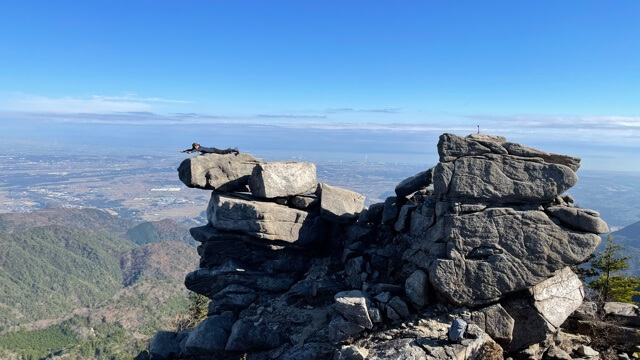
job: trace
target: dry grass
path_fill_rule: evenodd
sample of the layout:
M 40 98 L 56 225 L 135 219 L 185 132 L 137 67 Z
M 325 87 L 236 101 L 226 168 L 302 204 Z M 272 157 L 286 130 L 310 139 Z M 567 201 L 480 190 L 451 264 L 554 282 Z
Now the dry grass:
M 503 353 L 503 349 L 496 343 L 491 341 L 484 344 L 481 348 L 478 355 L 477 360 L 503 360 L 504 358 Z

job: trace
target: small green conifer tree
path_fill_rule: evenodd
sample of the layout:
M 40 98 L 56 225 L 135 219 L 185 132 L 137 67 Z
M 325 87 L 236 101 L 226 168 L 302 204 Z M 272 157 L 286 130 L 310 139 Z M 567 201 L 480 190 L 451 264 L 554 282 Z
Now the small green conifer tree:
M 627 261 L 631 257 L 620 255 L 623 250 L 622 246 L 615 244 L 612 236 L 608 235 L 606 241 L 605 249 L 594 257 L 591 261 L 591 266 L 598 278 L 587 285 L 597 292 L 602 302 L 614 301 L 627 302 L 631 304 L 633 296 L 640 295 L 640 291 L 636 290 L 640 287 L 640 279 L 636 277 L 630 277 L 614 274 L 629 267 Z

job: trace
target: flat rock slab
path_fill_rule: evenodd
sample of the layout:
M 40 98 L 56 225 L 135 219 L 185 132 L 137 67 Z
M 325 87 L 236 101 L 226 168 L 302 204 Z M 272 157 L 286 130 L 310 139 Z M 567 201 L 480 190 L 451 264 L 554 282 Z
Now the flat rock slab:
M 584 290 L 580 278 L 567 267 L 558 272 L 552 277 L 534 286 L 530 290 L 534 299 L 534 306 L 543 317 L 552 325 L 557 328 L 582 304 L 584 297 Z
M 615 319 L 623 325 L 640 326 L 640 308 L 636 305 L 627 303 L 617 302 L 606 302 L 604 306 L 605 316 L 611 318 Z
M 253 169 L 257 164 L 261 163 L 260 159 L 255 158 L 249 154 L 241 154 L 237 155 L 227 154 L 223 155 L 215 154 L 205 154 L 188 158 L 183 161 L 178 168 L 179 178 L 187 187 L 195 188 L 216 190 L 226 192 L 241 191 L 246 190 L 249 178 L 252 173 Z
M 255 166 L 249 179 L 249 186 L 252 194 L 259 197 L 268 198 L 285 197 L 299 195 L 307 195 L 315 193 L 317 187 L 316 168 L 315 164 L 306 162 L 267 162 Z
M 405 197 L 417 191 L 427 187 L 432 184 L 433 168 L 428 169 L 408 178 L 400 182 L 396 187 L 395 192 L 398 197 Z
M 598 234 L 604 234 L 609 232 L 609 229 L 605 221 L 600 218 L 598 213 L 592 210 L 587 210 L 575 207 L 559 206 L 553 206 L 546 209 L 551 215 L 559 219 L 569 227 L 577 230 L 595 233 Z
M 539 160 L 523 158 L 507 155 L 487 154 L 483 156 L 461 157 L 451 162 L 439 163 L 434 169 L 434 193 L 440 199 L 454 199 L 458 201 L 478 201 L 492 203 L 508 203 L 549 202 L 576 184 L 578 180 L 576 173 L 567 166 L 555 164 L 549 164 Z
M 542 211 L 536 210 L 520 211 L 509 208 L 488 208 L 483 211 L 464 215 L 444 215 L 412 246 L 423 251 L 428 251 L 433 248 L 439 248 L 439 244 L 446 244 L 446 253 L 444 257 L 439 257 L 432 262 L 429 268 L 430 281 L 437 290 L 455 304 L 473 307 L 495 301 L 507 294 L 529 288 L 551 277 L 556 271 L 584 260 L 592 253 L 600 242 L 600 237 L 594 234 L 572 231 L 557 225 Z
M 365 196 L 350 190 L 322 183 L 318 187 L 321 211 L 324 216 L 332 220 L 339 221 L 348 221 L 355 220 L 364 209 Z
M 304 211 L 266 201 L 261 201 L 257 198 L 252 200 L 234 195 L 214 192 L 207 209 L 207 218 L 211 227 L 222 230 L 243 232 L 256 238 L 291 243 L 301 246 L 312 244 L 322 237 L 323 229 L 319 218 Z

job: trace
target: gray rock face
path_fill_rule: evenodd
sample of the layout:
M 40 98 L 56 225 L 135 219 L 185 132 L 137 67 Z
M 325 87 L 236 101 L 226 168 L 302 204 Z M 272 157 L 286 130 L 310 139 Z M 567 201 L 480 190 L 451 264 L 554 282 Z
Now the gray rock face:
M 472 320 L 495 341 L 502 346 L 507 346 L 512 341 L 514 326 L 514 320 L 500 304 L 496 304 L 482 309 L 472 314 Z
M 588 301 L 584 301 L 574 312 L 570 317 L 580 320 L 596 320 L 598 315 L 597 314 L 597 306 L 595 302 Z
M 153 359 L 166 360 L 174 359 L 181 355 L 181 349 L 180 344 L 188 334 L 187 332 L 181 332 L 159 331 L 152 339 L 149 345 L 149 353 Z
M 215 294 L 211 300 L 208 313 L 209 316 L 228 311 L 240 311 L 249 307 L 257 297 L 257 294 L 252 290 L 244 286 L 236 284 L 232 284 Z
M 411 313 L 410 312 L 405 301 L 398 296 L 396 296 L 391 299 L 387 305 L 387 316 L 393 320 L 405 319 L 409 317 Z
M 405 204 L 407 205 L 402 206 L 399 213 L 398 218 L 393 228 L 398 232 L 402 232 L 408 229 L 410 225 L 411 215 L 418 205 L 409 204 Z
M 449 162 L 463 156 L 469 156 L 482 155 L 488 153 L 492 153 L 492 149 L 497 149 L 496 153 L 504 154 L 507 151 L 500 145 L 506 142 L 506 138 L 497 136 L 476 136 L 475 140 L 472 136 L 462 137 L 452 134 L 445 133 L 440 136 L 438 144 L 438 151 L 440 158 L 440 162 Z
M 259 164 L 254 167 L 249 182 L 249 186 L 253 195 L 258 197 L 269 198 L 284 197 L 298 195 L 306 195 L 315 193 L 317 187 L 316 170 L 315 164 L 306 162 L 269 162 Z
M 213 192 L 207 211 L 207 216 L 210 226 L 217 229 L 231 231 L 238 231 L 260 239 L 277 240 L 298 245 L 308 245 L 316 241 L 322 235 L 322 228 L 315 224 L 316 217 L 307 212 L 270 202 L 254 201 L 244 199 L 234 195 Z
M 201 268 L 193 272 L 189 273 L 185 279 L 185 286 L 190 290 L 208 297 L 212 298 L 220 291 L 229 286 L 234 284 L 243 286 L 257 291 L 261 291 L 269 293 L 283 291 L 289 289 L 296 280 L 296 273 L 283 273 L 276 276 L 263 272 L 248 269 L 232 263 L 228 263 L 219 267 L 207 268 Z
M 216 354 L 225 349 L 228 338 L 235 320 L 232 312 L 227 312 L 221 315 L 209 317 L 204 320 L 197 326 L 193 330 L 186 339 L 185 346 L 187 354 L 199 354 L 211 355 Z
M 384 208 L 382 216 L 382 224 L 389 224 L 389 225 L 393 224 L 397 221 L 401 208 L 403 204 L 401 200 L 394 196 L 390 196 L 385 200 L 384 204 Z
M 534 302 L 534 306 L 543 317 L 552 325 L 557 328 L 583 303 L 584 293 L 582 282 L 576 274 L 572 272 L 570 268 L 566 267 L 550 278 L 532 287 L 530 291 L 533 295 Z
M 277 347 L 281 344 L 281 339 L 279 333 L 275 331 L 264 323 L 256 324 L 252 321 L 248 319 L 240 319 L 233 326 L 225 349 L 228 351 L 236 351 L 245 352 L 250 351 L 272 349 Z
M 398 197 L 405 197 L 417 191 L 427 187 L 432 184 L 433 168 L 429 168 L 431 169 L 426 170 L 404 180 L 399 183 L 395 188 L 395 192 Z
M 331 186 L 327 184 L 319 184 L 318 191 L 319 191 L 320 203 L 322 214 L 332 220 L 339 221 L 351 221 L 357 219 L 359 213 L 363 211 L 364 208 L 365 196 L 350 190 L 344 189 L 339 187 Z
M 562 228 L 551 221 L 543 211 L 534 210 L 520 211 L 509 208 L 488 208 L 480 212 L 462 215 L 444 215 L 424 236 L 424 241 L 413 246 L 428 250 L 437 247 L 437 243 L 446 243 L 446 257 L 434 260 L 429 269 L 430 280 L 436 289 L 454 303 L 467 306 L 475 306 L 493 302 L 509 293 L 529 288 L 545 280 L 557 270 L 582 261 L 593 252 L 600 242 L 600 238 L 594 234 L 570 231 Z
M 407 297 L 415 307 L 419 309 L 423 307 L 427 304 L 428 300 L 427 291 L 428 281 L 428 277 L 422 270 L 417 270 L 410 275 L 405 282 L 405 292 Z
M 502 304 L 505 309 L 514 320 L 513 338 L 506 350 L 511 351 L 516 351 L 524 349 L 531 345 L 544 341 L 550 333 L 555 332 L 556 328 L 546 321 L 542 315 L 531 305 L 529 299 L 516 299 L 505 302 Z
M 309 210 L 316 207 L 319 203 L 319 199 L 317 197 L 305 196 L 294 196 L 289 199 L 289 206 L 297 209 L 304 210 Z
M 180 165 L 178 169 L 180 180 L 187 186 L 192 188 L 209 189 L 226 192 L 246 190 L 249 178 L 252 173 L 254 167 L 262 161 L 248 154 L 231 155 L 205 154 L 185 159 Z
M 346 291 L 337 293 L 334 297 L 335 302 L 334 307 L 346 320 L 367 329 L 371 329 L 373 327 L 373 323 L 369 315 L 368 308 L 368 304 L 369 302 L 363 292 L 356 290 Z
M 506 138 L 500 136 L 496 136 L 481 134 L 474 134 L 464 137 L 460 137 L 453 134 L 444 134 L 439 137 L 438 150 L 441 162 L 447 162 L 452 161 L 462 156 L 473 156 L 486 154 L 490 153 L 503 155 L 507 154 L 525 158 L 535 158 L 543 160 L 548 163 L 567 166 L 574 171 L 577 171 L 580 165 L 580 158 L 571 156 L 550 153 L 529 147 L 516 143 L 506 142 Z
M 599 217 L 599 213 L 592 210 L 583 209 L 579 208 L 562 206 L 553 206 L 546 209 L 552 216 L 556 217 L 569 227 L 580 231 L 584 231 L 599 234 L 604 234 L 609 232 L 609 229 L 606 223 Z
M 384 209 L 384 203 L 374 203 L 369 208 L 362 211 L 359 216 L 357 222 L 360 225 L 377 225 L 381 223 Z
M 569 168 L 563 165 L 545 163 L 541 160 L 521 158 L 508 155 L 485 154 L 484 156 L 465 156 L 448 163 L 439 163 L 434 169 L 434 189 L 436 197 L 441 199 L 448 198 L 464 201 L 480 201 L 494 203 L 510 203 L 544 202 L 550 201 L 576 184 L 578 180 L 577 175 Z
M 438 149 L 441 161 L 434 169 L 433 178 L 435 194 L 439 199 L 448 198 L 460 201 L 477 201 L 514 204 L 518 203 L 550 201 L 577 183 L 576 171 L 579 165 L 580 158 L 548 153 L 506 142 L 506 138 L 477 134 L 462 138 L 452 134 L 442 134 L 438 145 Z

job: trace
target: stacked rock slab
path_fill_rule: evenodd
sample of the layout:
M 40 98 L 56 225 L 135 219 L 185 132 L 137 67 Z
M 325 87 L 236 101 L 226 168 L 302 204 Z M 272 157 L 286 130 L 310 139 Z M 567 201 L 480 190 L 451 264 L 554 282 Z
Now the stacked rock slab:
M 582 303 L 583 293 L 581 281 L 566 267 L 584 261 L 595 249 L 600 242 L 599 233 L 607 232 L 608 228 L 597 212 L 573 207 L 560 196 L 577 183 L 578 158 L 548 153 L 506 141 L 503 137 L 476 134 L 464 137 L 443 133 L 438 144 L 440 162 L 433 169 L 433 194 L 412 214 L 409 235 L 410 248 L 403 257 L 428 274 L 431 284 L 440 297 L 453 304 L 477 308 L 483 305 L 501 303 L 515 322 L 514 333 L 507 342 L 502 334 L 500 341 L 513 351 L 541 341 L 558 327 Z
M 186 276 L 185 284 L 188 289 L 211 298 L 207 319 L 190 332 L 180 334 L 180 352 L 172 355 L 178 358 L 219 357 L 225 354 L 272 349 L 280 345 L 282 334 L 274 330 L 279 324 L 254 323 L 239 315 L 257 300 L 287 292 L 308 269 L 314 254 L 330 251 L 324 248 L 326 230 L 332 220 L 354 219 L 364 207 L 364 197 L 350 191 L 317 182 L 315 164 L 302 162 L 264 162 L 248 154 L 224 155 L 206 154 L 185 159 L 178 169 L 180 179 L 188 186 L 205 190 L 213 190 L 207 210 L 207 225 L 190 229 L 193 238 L 201 243 L 198 250 L 201 257 L 200 268 Z M 154 358 L 163 358 L 157 354 Z

